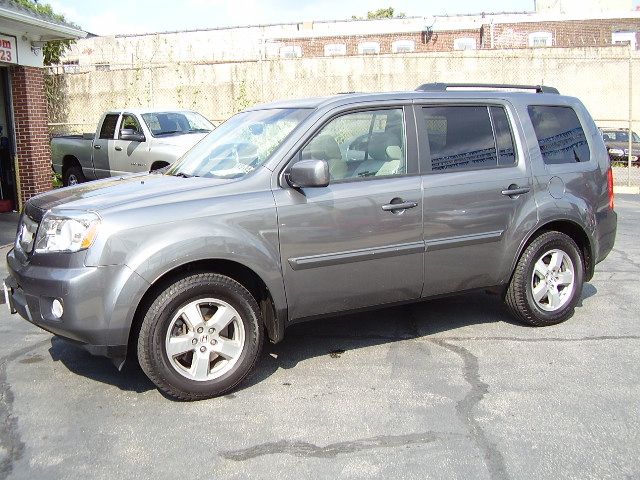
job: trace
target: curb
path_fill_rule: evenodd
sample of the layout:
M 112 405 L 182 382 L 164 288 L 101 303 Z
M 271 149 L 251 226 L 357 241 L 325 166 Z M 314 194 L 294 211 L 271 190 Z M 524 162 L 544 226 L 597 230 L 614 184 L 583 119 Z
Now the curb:
M 640 194 L 640 187 L 638 186 L 614 186 L 614 193 L 617 194 Z

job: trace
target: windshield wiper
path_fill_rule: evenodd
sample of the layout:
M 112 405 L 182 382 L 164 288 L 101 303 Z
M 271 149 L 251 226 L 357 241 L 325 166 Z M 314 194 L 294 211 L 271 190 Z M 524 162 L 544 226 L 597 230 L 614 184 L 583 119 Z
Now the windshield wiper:
M 156 134 L 156 136 L 161 136 L 166 135 L 173 134 L 181 132 L 181 130 L 173 130 L 171 131 L 163 131 Z
M 186 133 L 197 133 L 208 132 L 212 131 L 209 129 L 201 128 L 197 128 L 195 129 L 191 129 Z
M 174 176 L 185 178 L 190 178 L 196 176 L 194 175 L 187 174 L 183 172 L 180 172 L 173 175 Z

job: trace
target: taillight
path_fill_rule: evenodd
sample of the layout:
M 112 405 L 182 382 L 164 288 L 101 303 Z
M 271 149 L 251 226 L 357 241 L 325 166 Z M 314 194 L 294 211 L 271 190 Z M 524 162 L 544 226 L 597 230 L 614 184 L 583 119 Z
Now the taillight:
M 608 170 L 608 174 L 607 179 L 608 185 L 609 207 L 612 211 L 614 208 L 614 186 L 612 169 L 611 166 Z

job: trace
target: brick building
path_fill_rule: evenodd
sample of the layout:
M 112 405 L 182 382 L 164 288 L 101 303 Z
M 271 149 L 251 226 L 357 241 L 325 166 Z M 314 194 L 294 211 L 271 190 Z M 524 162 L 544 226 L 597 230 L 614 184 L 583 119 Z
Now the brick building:
M 60 22 L 48 16 L 39 14 L 20 6 L 11 0 L 0 0 L 0 210 L 5 211 L 19 207 L 27 198 L 51 188 L 51 162 L 49 144 L 48 121 L 44 79 L 42 50 L 45 42 L 53 40 L 75 39 L 86 35 L 76 27 Z
M 105 70 L 174 62 L 209 63 L 245 61 L 274 58 L 421 53 L 476 49 L 501 49 L 555 47 L 601 47 L 628 41 L 634 49 L 640 48 L 640 11 L 631 11 L 631 2 L 596 0 L 538 0 L 535 12 L 416 17 L 373 20 L 320 21 L 285 24 L 206 29 L 201 30 L 93 37 L 79 41 L 64 59 L 63 71 Z

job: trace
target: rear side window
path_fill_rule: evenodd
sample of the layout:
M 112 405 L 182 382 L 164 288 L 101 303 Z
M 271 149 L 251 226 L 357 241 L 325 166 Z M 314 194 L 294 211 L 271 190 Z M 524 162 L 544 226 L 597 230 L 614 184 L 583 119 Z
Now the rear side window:
M 423 111 L 431 155 L 431 169 L 436 172 L 481 169 L 516 164 L 516 157 L 511 128 L 504 108 L 497 106 L 424 106 Z
M 585 133 L 575 112 L 571 107 L 551 106 L 529 106 L 528 110 L 536 135 L 542 156 L 545 164 L 561 164 L 585 162 L 590 161 L 590 152 Z
M 106 115 L 101 128 L 99 139 L 113 139 L 116 127 L 117 122 L 120 114 L 109 114 Z

